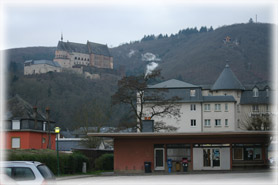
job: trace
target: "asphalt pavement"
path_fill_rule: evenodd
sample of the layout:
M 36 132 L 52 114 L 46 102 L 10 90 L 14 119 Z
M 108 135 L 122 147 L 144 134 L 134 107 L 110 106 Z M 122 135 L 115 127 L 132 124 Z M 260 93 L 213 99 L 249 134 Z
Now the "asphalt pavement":
M 102 185 L 111 184 L 115 185 L 120 184 L 120 185 L 131 184 L 142 184 L 146 185 L 151 184 L 168 185 L 183 184 L 217 184 L 238 185 L 242 184 L 259 185 L 277 185 L 277 173 L 272 170 L 252 170 L 248 171 L 243 171 L 196 171 L 188 173 L 168 173 L 128 174 L 115 174 L 112 172 L 105 173 L 100 175 L 81 175 L 61 177 L 57 177 L 57 184 L 60 185 L 86 185 L 93 184 Z

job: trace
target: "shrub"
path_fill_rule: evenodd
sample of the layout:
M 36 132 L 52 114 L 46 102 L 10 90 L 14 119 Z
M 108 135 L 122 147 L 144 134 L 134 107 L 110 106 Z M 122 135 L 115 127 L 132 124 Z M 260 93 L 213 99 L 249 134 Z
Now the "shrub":
M 54 174 L 57 174 L 57 155 L 56 151 L 50 150 L 10 150 L 6 152 L 7 156 L 7 160 L 10 161 L 38 161 L 47 165 Z M 82 154 L 73 152 L 72 154 L 59 153 L 59 164 L 60 174 L 77 173 L 83 172 L 82 171 L 83 162 L 89 163 L 89 161 L 87 157 Z
M 104 154 L 102 155 L 98 158 L 95 160 L 95 166 L 96 170 L 113 170 L 113 166 L 114 158 L 113 154 Z

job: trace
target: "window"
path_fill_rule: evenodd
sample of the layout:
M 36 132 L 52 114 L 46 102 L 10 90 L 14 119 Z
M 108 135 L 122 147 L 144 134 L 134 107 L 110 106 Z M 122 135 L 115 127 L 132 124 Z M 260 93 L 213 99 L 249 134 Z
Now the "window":
M 266 97 L 269 97 L 269 89 L 267 87 L 266 92 Z
M 20 148 L 20 138 L 12 138 L 12 147 L 13 149 L 18 148 Z
M 259 97 L 259 92 L 258 88 L 255 87 L 253 90 L 253 97 Z
M 12 130 L 20 130 L 20 120 L 12 120 Z
M 270 106 L 266 105 L 266 112 L 269 112 L 269 107 Z
M 215 122 L 215 126 L 221 126 L 221 119 L 216 119 Z
M 227 113 L 228 109 L 228 103 L 225 103 L 225 110 Z
M 55 179 L 55 176 L 54 175 L 49 169 L 46 165 L 40 165 L 38 166 L 37 167 L 40 172 L 41 172 L 42 176 L 46 179 Z
M 196 127 L 196 120 L 191 120 L 191 127 Z
M 204 107 L 205 107 L 205 111 L 210 111 L 210 104 L 205 104 Z
M 4 173 L 10 177 L 12 177 L 12 168 L 8 167 L 5 167 L 3 170 Z
M 24 167 L 14 167 L 13 170 L 13 176 L 16 181 L 18 180 L 22 181 L 27 180 L 34 180 L 35 178 L 35 176 L 33 172 L 30 168 Z
M 215 111 L 221 111 L 221 104 L 215 104 Z
M 191 104 L 191 111 L 195 111 L 196 109 L 196 104 Z
M 261 158 L 261 148 L 253 148 L 249 147 L 251 148 L 244 148 L 244 160 L 260 160 Z
M 256 112 L 259 111 L 258 106 L 259 105 L 252 105 L 252 111 Z
M 191 97 L 195 97 L 196 95 L 196 90 L 190 90 L 190 95 Z
M 243 148 L 234 148 L 233 151 L 233 159 L 236 160 L 243 160 Z
M 225 126 L 228 126 L 228 119 L 225 119 Z
M 210 126 L 210 119 L 205 119 L 205 126 Z

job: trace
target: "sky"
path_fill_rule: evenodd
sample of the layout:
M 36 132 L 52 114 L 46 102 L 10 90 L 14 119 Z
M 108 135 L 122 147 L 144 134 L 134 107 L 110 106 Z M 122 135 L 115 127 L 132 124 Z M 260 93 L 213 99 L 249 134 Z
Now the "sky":
M 244 2 L 236 0 L 232 1 L 214 1 L 206 0 L 202 1 L 178 0 L 143 0 L 139 1 L 135 0 L 131 1 L 117 0 L 94 0 L 90 1 L 82 0 L 76 1 L 72 0 L 40 1 L 27 1 L 9 0 L 0 0 L 2 11 L 1 28 L 2 36 L 1 49 L 36 46 L 56 46 L 61 37 L 61 32 L 65 41 L 84 43 L 90 41 L 108 45 L 108 47 L 115 47 L 121 44 L 142 39 L 144 35 L 175 34 L 180 30 L 190 27 L 197 27 L 198 29 L 202 26 L 217 28 L 225 25 L 229 25 L 237 23 L 247 23 L 251 17 L 254 21 L 257 15 L 258 22 L 271 23 L 277 22 L 274 14 L 276 5 L 275 1 L 270 0 L 254 1 L 245 0 Z

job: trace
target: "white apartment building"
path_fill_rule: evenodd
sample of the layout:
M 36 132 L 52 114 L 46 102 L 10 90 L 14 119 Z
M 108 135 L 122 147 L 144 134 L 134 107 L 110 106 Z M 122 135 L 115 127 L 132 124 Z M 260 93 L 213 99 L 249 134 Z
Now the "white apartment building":
M 252 116 L 261 115 L 259 116 L 271 114 L 271 92 L 269 86 L 265 85 L 249 85 L 243 86 L 227 64 L 224 69 L 216 81 L 212 86 L 199 86 L 173 79 L 150 86 L 146 92 L 155 89 L 167 89 L 167 96 L 176 96 L 180 98 L 176 103 L 180 108 L 180 117 L 166 116 L 161 117 L 157 116 L 153 117 L 154 126 L 156 122 L 163 122 L 170 126 L 173 126 L 177 128 L 177 132 L 222 132 L 241 131 L 247 129 L 246 120 L 251 118 Z M 144 116 L 148 118 L 148 108 L 145 107 Z M 151 105 L 151 101 L 147 104 Z M 165 132 L 162 129 L 161 132 Z

